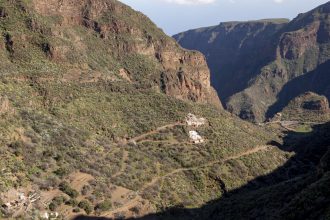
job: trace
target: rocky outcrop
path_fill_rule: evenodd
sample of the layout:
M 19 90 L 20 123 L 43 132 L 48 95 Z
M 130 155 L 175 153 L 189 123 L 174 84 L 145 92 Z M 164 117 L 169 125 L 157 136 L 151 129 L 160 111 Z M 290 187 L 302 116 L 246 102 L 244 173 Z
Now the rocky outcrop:
M 188 31 L 174 36 L 184 48 L 199 50 L 205 54 L 212 73 L 212 83 L 228 110 L 247 120 L 260 122 L 272 117 L 279 112 L 294 98 L 308 91 L 312 91 L 330 98 L 330 87 L 327 85 L 330 79 L 327 73 L 330 57 L 329 49 L 330 37 L 329 19 L 330 3 L 327 3 L 311 11 L 300 15 L 296 18 L 289 22 L 282 19 L 244 22 L 233 22 L 223 23 L 214 27 Z
M 322 99 L 316 100 L 305 101 L 302 106 L 304 109 L 314 111 L 318 111 L 322 113 L 326 113 L 329 112 L 329 103 L 326 97 L 322 97 Z
M 112 63 L 117 62 L 122 67 L 115 71 L 118 77 L 132 83 L 147 80 L 157 84 L 160 91 L 177 98 L 202 103 L 208 103 L 221 108 L 221 104 L 214 89 L 210 86 L 210 73 L 203 55 L 199 53 L 182 49 L 172 38 L 168 37 L 159 29 L 144 15 L 115 0 L 98 0 L 94 1 L 84 0 L 74 1 L 66 0 L 62 1 L 56 0 L 33 0 L 33 8 L 40 16 L 49 19 L 56 17 L 49 25 L 50 35 L 53 39 L 42 45 L 43 49 L 48 57 L 54 62 L 60 62 L 68 65 L 85 63 L 89 66 L 99 66 L 99 62 L 95 65 L 95 53 L 101 53 L 99 59 L 108 61 L 100 71 L 113 71 Z M 153 68 L 148 76 L 140 77 L 140 73 L 136 69 L 131 69 L 122 63 L 141 62 Z M 32 29 L 40 32 L 39 21 L 34 19 Z M 130 73 L 130 81 L 123 75 L 123 69 Z M 72 61 L 72 54 L 81 54 Z M 63 44 L 64 40 L 70 44 Z M 138 63 L 133 66 L 142 66 Z
M 203 102 L 205 99 L 207 103 L 211 103 L 215 105 L 220 107 L 217 95 L 215 90 L 211 87 L 210 82 L 210 76 L 208 68 L 206 64 L 205 58 L 199 53 L 195 52 L 175 53 L 168 51 L 162 51 L 157 55 L 165 70 L 161 76 L 161 88 L 165 93 L 178 98 L 183 99 L 188 99 L 197 102 Z M 189 74 L 193 73 L 193 75 Z
M 229 97 L 238 92 L 246 88 L 248 80 L 256 74 L 254 70 L 258 68 L 262 63 L 266 63 L 275 57 L 276 53 L 274 49 L 274 45 L 270 44 L 268 38 L 276 33 L 288 21 L 284 19 L 276 20 L 263 20 L 247 22 L 228 22 L 222 23 L 217 26 L 189 31 L 173 36 L 183 47 L 200 51 L 206 56 L 208 64 L 212 72 L 211 78 L 212 84 L 217 91 L 222 101 L 226 102 Z M 261 60 L 255 60 L 256 56 Z
M 320 113 L 324 114 L 329 112 L 329 103 L 328 99 L 324 96 L 321 96 L 317 94 L 310 92 L 308 92 L 304 94 L 299 96 L 293 100 L 291 101 L 290 105 L 294 108 L 303 110 L 308 111 L 316 111 Z
M 322 96 L 312 92 L 307 92 L 295 98 L 293 98 L 283 110 L 281 115 L 282 120 L 292 120 L 304 122 L 313 122 L 322 123 L 326 122 L 330 120 L 330 115 L 329 104 L 328 99 L 324 96 Z
M 317 49 L 317 34 L 320 27 L 320 22 L 316 22 L 306 27 L 306 29 L 292 32 L 287 32 L 282 35 L 280 40 L 279 47 L 281 55 L 281 59 L 282 58 L 290 60 L 295 60 L 300 58 L 309 50 L 313 48 Z

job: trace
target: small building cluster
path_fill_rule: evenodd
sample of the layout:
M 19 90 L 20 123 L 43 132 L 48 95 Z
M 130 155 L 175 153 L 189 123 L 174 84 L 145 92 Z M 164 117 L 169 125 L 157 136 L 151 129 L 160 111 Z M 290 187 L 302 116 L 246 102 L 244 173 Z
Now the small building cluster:
M 204 118 L 199 118 L 197 117 L 193 114 L 189 113 L 186 117 L 186 124 L 189 126 L 197 128 L 206 124 L 207 120 Z M 196 131 L 195 130 L 191 130 L 190 132 L 189 130 L 189 137 L 192 143 L 196 144 L 200 144 L 205 142 L 204 138 Z
M 31 204 L 37 201 L 40 197 L 35 193 L 28 196 L 24 196 L 26 195 L 23 193 L 16 193 L 18 194 L 14 197 L 18 197 L 12 201 L 6 202 L 1 206 L 1 209 L 6 213 L 12 213 L 14 216 L 15 214 L 15 213 L 19 212 L 22 210 L 28 210 Z
M 56 220 L 59 216 L 58 212 L 53 212 L 55 213 L 50 212 L 52 213 L 45 212 L 41 214 L 40 217 L 40 218 L 45 219 L 47 219 Z
M 199 135 L 197 131 L 189 131 L 189 136 L 191 140 L 194 144 L 197 144 L 204 143 L 204 139 L 203 137 Z
M 188 126 L 199 127 L 206 124 L 206 119 L 204 118 L 198 118 L 193 114 L 189 113 L 186 117 L 186 122 Z

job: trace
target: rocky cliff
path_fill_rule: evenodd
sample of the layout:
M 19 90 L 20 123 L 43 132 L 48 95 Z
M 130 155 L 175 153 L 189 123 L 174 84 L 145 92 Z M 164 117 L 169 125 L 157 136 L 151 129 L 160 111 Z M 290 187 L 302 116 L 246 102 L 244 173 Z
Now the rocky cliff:
M 210 74 L 205 59 L 201 53 L 181 49 L 175 41 L 168 37 L 159 29 L 144 15 L 115 0 L 80 1 L 38 0 L 26 1 L 3 1 L 1 9 L 2 22 L 8 24 L 2 34 L 4 36 L 2 50 L 3 60 L 20 64 L 25 63 L 36 69 L 47 69 L 47 71 L 40 70 L 44 78 L 54 78 L 63 81 L 79 80 L 83 82 L 96 82 L 100 80 L 116 81 L 124 80 L 130 83 L 151 87 L 177 98 L 202 103 L 209 103 L 221 108 L 221 104 L 214 90 L 210 85 Z M 61 68 L 61 76 L 53 73 L 57 70 L 50 70 L 55 66 Z M 45 76 L 45 72 L 49 72 L 52 76 Z M 17 29 L 16 25 L 20 25 L 21 31 Z M 14 26 L 9 24 L 15 22 Z M 14 10 L 12 6 L 19 10 Z
M 329 17 L 330 3 L 327 3 L 311 11 L 300 15 L 289 22 L 283 19 L 245 22 L 235 22 L 223 23 L 218 26 L 189 31 L 174 36 L 183 47 L 198 50 L 205 54 L 212 73 L 212 82 L 225 104 L 227 109 L 245 119 L 256 121 L 262 121 L 280 111 L 295 97 L 308 91 L 312 91 L 330 97 L 329 88 L 325 83 L 330 81 L 326 70 L 330 56 L 329 52 L 330 34 L 329 25 L 330 21 Z
M 246 87 L 248 79 L 255 75 L 254 69 L 274 58 L 275 54 L 270 52 L 274 45 L 270 44 L 269 38 L 288 22 L 286 19 L 280 19 L 276 20 L 264 20 L 245 22 L 226 22 L 214 27 L 192 30 L 173 36 L 184 48 L 192 48 L 202 52 L 207 58 L 208 64 L 212 71 L 212 82 L 222 99 L 224 100 Z M 262 52 L 265 56 L 259 56 Z M 260 59 L 251 59 L 256 57 Z

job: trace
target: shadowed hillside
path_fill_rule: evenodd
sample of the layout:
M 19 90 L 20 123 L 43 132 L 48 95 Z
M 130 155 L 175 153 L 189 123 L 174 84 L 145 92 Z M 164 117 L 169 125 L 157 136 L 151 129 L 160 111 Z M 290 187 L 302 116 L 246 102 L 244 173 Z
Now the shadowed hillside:
M 330 88 L 329 84 L 330 80 L 330 61 L 326 61 L 325 63 L 321 64 L 314 70 L 296 78 L 290 81 L 283 87 L 281 91 L 278 95 L 278 101 L 271 106 L 270 107 L 267 113 L 267 116 L 270 117 L 279 111 L 282 111 L 284 107 L 288 105 L 290 101 L 302 94 L 308 92 L 313 92 L 318 94 L 323 95 L 329 98 L 330 96 Z
M 329 2 L 306 13 L 300 14 L 290 22 L 280 19 L 243 22 L 232 22 L 222 23 L 217 26 L 192 30 L 175 35 L 174 37 L 183 47 L 200 51 L 205 55 L 211 70 L 212 85 L 215 87 L 227 110 L 249 121 L 260 122 L 267 120 L 282 110 L 289 101 L 305 92 L 310 91 L 329 97 L 329 72 L 328 64 L 330 56 L 330 25 L 330 4 Z

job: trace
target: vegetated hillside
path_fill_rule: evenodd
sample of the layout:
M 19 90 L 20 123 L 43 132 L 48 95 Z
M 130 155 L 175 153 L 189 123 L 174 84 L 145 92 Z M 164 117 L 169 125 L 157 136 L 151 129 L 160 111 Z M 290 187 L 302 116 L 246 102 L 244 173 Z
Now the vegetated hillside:
M 329 79 L 329 59 L 330 31 L 329 27 L 330 21 L 330 3 L 328 2 L 307 13 L 301 14 L 290 22 L 283 20 L 266 20 L 247 22 L 233 22 L 223 23 L 218 26 L 188 31 L 174 36 L 181 45 L 186 48 L 199 50 L 205 54 L 212 73 L 212 82 L 225 105 L 227 109 L 247 120 L 261 122 L 279 112 L 294 98 L 306 92 L 311 91 L 330 98 Z
M 0 0 L 1 57 L 0 96 L 0 188 L 1 218 L 45 218 L 58 215 L 58 219 L 70 219 L 80 214 L 116 218 L 139 216 L 176 206 L 198 207 L 211 200 L 220 198 L 230 190 L 240 187 L 252 179 L 271 172 L 284 164 L 293 154 L 267 144 L 273 141 L 281 142 L 279 130 L 260 128 L 243 121 L 220 109 L 221 105 L 210 86 L 208 69 L 201 53 L 182 50 L 171 38 L 167 37 L 143 15 L 116 1 L 110 0 L 85 1 L 55 0 L 26 0 L 22 1 Z M 185 118 L 189 112 L 206 119 L 206 123 L 198 128 L 185 124 Z M 204 139 L 204 143 L 194 144 L 189 136 L 191 131 L 197 131 Z
M 305 134 L 293 132 L 288 132 L 283 144 L 280 148 L 285 151 L 295 152 L 295 156 L 290 159 L 284 166 L 270 174 L 259 178 L 254 181 L 269 182 L 274 182 L 266 187 L 261 188 L 255 187 L 255 182 L 252 182 L 236 192 L 230 197 L 217 202 L 210 206 L 212 214 L 208 215 L 207 219 L 253 219 L 257 218 L 266 219 L 329 219 L 330 215 L 329 195 L 330 173 L 329 166 L 330 160 L 329 156 L 330 152 L 330 138 L 329 134 L 330 124 L 326 124 L 314 126 L 313 131 Z M 283 181 L 276 182 L 278 177 L 284 177 Z
M 209 81 L 209 71 L 204 58 L 200 53 L 183 50 L 172 39 L 168 37 L 160 30 L 145 16 L 114 0 L 104 1 L 100 0 L 96 1 L 82 0 L 78 1 L 40 0 L 27 0 L 25 1 L 1 1 L 1 67 L 1 74 L 14 74 L 19 72 L 21 80 L 33 77 L 41 77 L 45 80 L 68 82 L 72 81 L 89 82 L 95 82 L 104 80 L 111 81 L 123 81 L 133 83 L 140 87 L 156 89 L 177 98 L 204 103 L 212 103 L 220 108 L 221 105 Z
M 284 151 L 291 152 L 295 154 L 281 167 L 271 172 L 252 180 L 245 185 L 226 192 L 224 196 L 205 205 L 200 208 L 191 208 L 175 207 L 156 214 L 149 215 L 139 218 L 133 218 L 140 220 L 147 220 L 160 219 L 164 220 L 177 219 L 183 220 L 216 219 L 294 219 L 329 219 L 330 215 L 330 190 L 329 186 L 330 182 L 330 148 L 329 123 L 314 126 L 312 132 L 304 133 L 289 131 L 286 135 L 283 143 L 272 143 Z M 255 154 L 254 156 L 245 157 L 232 161 L 228 161 L 228 163 L 237 163 L 242 165 L 251 164 L 257 165 L 256 160 L 261 154 Z M 90 218 L 76 217 L 77 220 Z

